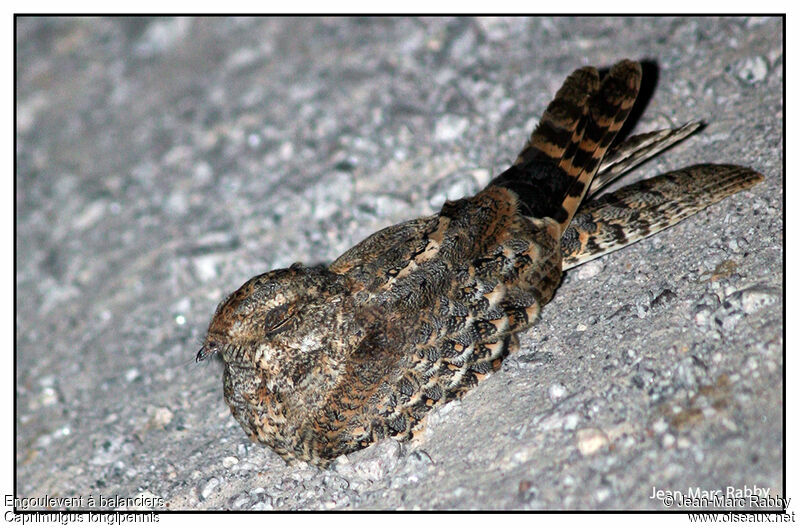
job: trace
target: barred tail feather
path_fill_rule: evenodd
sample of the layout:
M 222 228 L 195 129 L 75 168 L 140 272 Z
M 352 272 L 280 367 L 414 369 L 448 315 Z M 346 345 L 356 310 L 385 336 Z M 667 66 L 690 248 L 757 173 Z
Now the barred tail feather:
M 491 184 L 505 187 L 515 192 L 519 198 L 522 213 L 535 218 L 551 218 L 559 224 L 561 233 L 566 228 L 584 197 L 605 153 L 627 117 L 637 96 L 641 77 L 641 69 L 638 63 L 626 60 L 614 65 L 601 82 L 597 70 L 589 67 L 579 69 L 569 76 L 548 107 L 541 121 L 513 166 L 493 180 Z
M 664 129 L 629 137 L 623 142 L 611 148 L 604 158 L 591 184 L 586 198 L 594 196 L 605 187 L 648 159 L 657 155 L 701 129 L 703 126 L 703 122 L 690 122 L 674 129 Z
M 627 60 L 623 60 L 613 66 L 602 82 L 599 90 L 590 101 L 590 120 L 582 141 L 571 164 L 573 170 L 567 172 L 574 175 L 574 180 L 561 204 L 562 212 L 554 219 L 560 223 L 562 232 L 567 228 L 587 192 L 601 162 L 611 144 L 627 118 L 634 104 L 639 91 L 641 80 L 641 67 L 639 63 Z
M 589 202 L 582 207 L 562 236 L 563 269 L 566 270 L 641 240 L 673 225 L 730 195 L 749 188 L 763 180 L 763 176 L 752 169 L 733 165 L 702 164 L 675 171 L 638 182 Z

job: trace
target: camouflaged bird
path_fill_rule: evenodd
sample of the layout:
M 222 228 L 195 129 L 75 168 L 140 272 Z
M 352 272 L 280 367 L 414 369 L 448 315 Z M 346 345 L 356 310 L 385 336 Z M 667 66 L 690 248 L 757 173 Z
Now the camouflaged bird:
M 641 76 L 640 64 L 626 60 L 614 65 L 603 79 L 595 68 L 581 67 L 567 78 L 514 164 L 473 197 L 446 202 L 438 214 L 401 223 L 376 232 L 328 265 L 308 267 L 299 264 L 253 277 L 218 306 L 197 360 L 219 353 L 224 364 L 224 394 L 231 411 L 251 439 L 266 444 L 287 461 L 302 460 L 324 467 L 339 455 L 355 451 L 387 436 L 408 440 L 433 408 L 459 397 L 492 371 L 518 346 L 517 334 L 532 325 L 559 285 L 563 271 L 647 237 L 732 194 L 762 181 L 762 176 L 751 169 L 730 165 L 698 165 L 651 178 L 593 199 L 587 199 L 634 166 L 696 131 L 699 122 L 633 137 L 608 150 L 637 98 Z

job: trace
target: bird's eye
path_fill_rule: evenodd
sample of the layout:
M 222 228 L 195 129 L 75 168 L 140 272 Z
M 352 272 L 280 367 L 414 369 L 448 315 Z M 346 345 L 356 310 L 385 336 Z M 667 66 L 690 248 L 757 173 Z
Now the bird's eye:
M 265 328 L 268 335 L 272 335 L 278 333 L 285 324 L 290 320 L 293 313 L 293 305 L 284 304 L 273 309 L 267 314 L 265 322 Z

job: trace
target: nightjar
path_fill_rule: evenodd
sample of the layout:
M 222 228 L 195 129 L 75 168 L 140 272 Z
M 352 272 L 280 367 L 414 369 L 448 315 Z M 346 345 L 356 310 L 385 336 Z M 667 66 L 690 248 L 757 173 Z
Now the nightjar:
M 627 171 L 698 130 L 700 123 L 643 134 L 613 143 L 637 97 L 642 76 L 639 63 L 623 59 L 602 76 L 592 67 L 579 68 L 566 79 L 513 165 L 473 197 L 446 202 L 438 214 L 387 227 L 354 246 L 329 265 L 305 266 L 299 263 L 252 278 L 218 305 L 197 360 L 219 353 L 224 366 L 224 394 L 231 411 L 251 439 L 266 444 L 287 461 L 302 460 L 324 467 L 339 455 L 357 450 L 387 436 L 408 439 L 432 408 L 459 397 L 494 370 L 517 345 L 517 334 L 535 323 L 542 306 L 549 301 L 560 283 L 563 271 L 663 230 L 713 203 L 759 182 L 763 177 L 752 169 L 731 165 L 697 165 L 641 181 L 614 192 L 596 193 Z

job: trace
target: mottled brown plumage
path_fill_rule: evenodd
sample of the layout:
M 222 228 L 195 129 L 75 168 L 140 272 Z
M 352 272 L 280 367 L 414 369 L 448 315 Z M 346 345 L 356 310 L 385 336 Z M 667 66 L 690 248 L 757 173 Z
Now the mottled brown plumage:
M 758 182 L 762 177 L 752 170 L 736 166 L 700 165 L 640 182 L 581 205 L 584 200 L 634 166 L 694 132 L 698 124 L 636 136 L 608 151 L 637 97 L 642 69 L 633 61 L 621 61 L 602 79 L 595 68 L 583 67 L 568 77 L 514 164 L 474 197 L 446 203 L 438 214 L 388 227 L 356 245 L 328 266 L 306 267 L 299 264 L 252 278 L 218 306 L 197 360 L 217 352 L 224 363 L 224 394 L 231 411 L 251 439 L 268 445 L 288 461 L 300 459 L 325 467 L 337 455 L 357 450 L 385 437 L 409 438 L 431 409 L 459 396 L 500 365 L 503 358 L 518 345 L 516 335 L 533 324 L 561 281 L 562 270 L 628 245 L 675 223 L 714 202 Z

